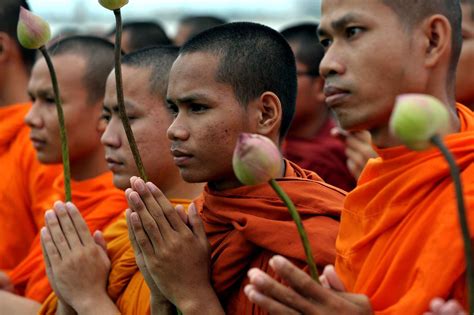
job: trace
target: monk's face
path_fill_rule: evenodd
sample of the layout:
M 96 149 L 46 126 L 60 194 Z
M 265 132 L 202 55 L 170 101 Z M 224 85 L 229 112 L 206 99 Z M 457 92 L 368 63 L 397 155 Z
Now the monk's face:
M 150 78 L 151 72 L 147 69 L 135 68 L 124 65 L 122 71 L 123 76 L 124 96 L 127 114 L 149 180 L 165 191 L 169 184 L 181 180 L 178 170 L 174 164 L 170 151 L 170 143 L 166 135 L 166 131 L 172 121 L 172 117 L 164 103 L 164 97 L 150 91 Z M 115 77 L 114 71 L 108 77 L 103 110 L 103 116 L 107 122 L 107 126 L 101 140 L 105 148 L 105 156 L 109 168 L 113 173 L 114 185 L 122 190 L 130 187 L 129 179 L 133 176 L 139 176 L 127 138 L 118 113 Z
M 420 60 L 420 55 L 415 52 L 411 45 L 411 38 L 417 34 L 410 35 L 405 31 L 398 17 L 392 9 L 383 4 L 381 0 L 322 0 L 322 17 L 319 30 L 321 42 L 326 49 L 326 53 L 320 65 L 320 72 L 326 80 L 325 87 L 326 102 L 335 112 L 343 128 L 351 130 L 381 128 L 386 127 L 394 102 L 396 95 L 422 89 L 417 79 L 418 74 L 423 64 Z
M 197 52 L 182 55 L 176 60 L 171 70 L 168 91 L 168 105 L 175 118 L 168 131 L 168 136 L 172 143 L 172 151 L 175 163 L 179 167 L 182 177 L 188 182 L 210 182 L 226 185 L 222 182 L 235 180 L 232 168 L 232 156 L 238 135 L 242 132 L 252 132 L 249 127 L 249 114 L 246 110 L 237 100 L 230 84 L 216 82 L 216 74 L 219 61 L 217 57 L 207 53 Z
M 95 104 L 90 104 L 89 95 L 84 84 L 83 79 L 86 68 L 86 61 L 81 57 L 70 53 L 52 57 L 58 80 L 68 139 L 69 151 L 71 163 L 81 160 L 85 160 L 101 146 L 100 142 L 101 126 L 100 120 L 101 112 L 100 101 Z M 31 109 L 25 118 L 26 123 L 30 126 L 31 130 L 30 136 L 40 162 L 45 163 L 61 163 L 62 159 L 59 126 L 52 85 L 48 69 L 44 59 L 39 59 L 33 67 L 28 87 L 29 94 L 33 103 Z
M 463 45 L 457 69 L 456 86 L 456 100 L 474 109 L 474 77 L 473 73 L 474 65 L 474 31 L 473 6 L 466 4 L 462 4 L 462 23 Z

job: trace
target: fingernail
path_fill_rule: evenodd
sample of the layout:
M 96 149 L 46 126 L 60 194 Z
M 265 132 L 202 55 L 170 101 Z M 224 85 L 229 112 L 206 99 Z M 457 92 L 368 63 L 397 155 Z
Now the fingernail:
M 45 212 L 45 216 L 46 220 L 54 220 L 55 218 L 55 214 L 53 210 L 48 210 Z
M 46 237 L 47 235 L 47 228 L 46 227 L 42 227 L 41 229 L 41 233 L 43 237 Z
M 131 213 L 130 216 L 132 223 L 138 224 L 139 223 L 139 219 L 138 214 L 134 213 Z
M 284 262 L 284 258 L 278 255 L 277 255 L 275 256 L 274 256 L 270 259 L 269 264 L 272 268 L 275 268 L 282 267 L 285 261 Z
M 67 202 L 66 205 L 66 210 L 68 210 L 70 212 L 74 210 L 74 204 L 73 206 L 72 202 Z
M 145 192 L 145 186 L 142 180 L 140 179 L 138 179 L 135 183 L 135 187 L 140 194 L 146 193 Z
M 244 288 L 244 293 L 247 295 L 249 295 L 252 290 L 252 285 L 246 285 Z
M 257 291 L 258 290 L 253 289 L 249 292 L 248 296 L 249 300 L 253 302 L 257 302 L 261 300 L 262 298 L 262 294 Z
M 154 193 L 158 193 L 159 191 L 158 187 L 151 182 L 147 182 L 146 185 L 151 192 Z
M 139 206 L 140 204 L 140 198 L 138 194 L 136 193 L 131 193 L 130 196 L 129 196 L 135 206 Z

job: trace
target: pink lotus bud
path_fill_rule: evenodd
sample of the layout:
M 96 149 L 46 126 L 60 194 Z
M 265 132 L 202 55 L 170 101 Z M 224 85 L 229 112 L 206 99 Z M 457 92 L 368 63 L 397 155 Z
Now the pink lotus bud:
M 99 3 L 104 7 L 110 10 L 114 10 L 119 9 L 128 4 L 129 0 L 99 0 Z
M 242 133 L 239 137 L 233 156 L 233 166 L 234 172 L 241 183 L 245 185 L 254 185 L 267 182 L 271 179 L 281 176 L 282 165 L 283 161 L 280 152 L 274 143 L 266 137 L 256 134 Z
M 19 21 L 17 27 L 17 36 L 20 43 L 23 47 L 30 49 L 37 49 L 43 46 L 50 40 L 51 36 L 50 26 L 45 20 L 40 17 L 35 15 L 29 11 L 22 7 L 21 6 L 20 11 Z
M 430 95 L 418 94 L 406 94 L 397 96 L 390 122 L 390 127 L 391 133 L 397 137 L 409 148 L 413 150 L 420 151 L 426 149 L 431 146 L 431 138 L 436 135 L 443 135 L 447 130 L 449 126 L 449 113 L 445 106 L 436 98 Z

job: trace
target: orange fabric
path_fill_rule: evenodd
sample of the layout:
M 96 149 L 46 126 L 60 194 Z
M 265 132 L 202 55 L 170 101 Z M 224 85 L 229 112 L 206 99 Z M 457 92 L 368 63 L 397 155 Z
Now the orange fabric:
M 77 206 L 89 227 L 92 232 L 96 230 L 103 230 L 110 224 L 123 214 L 127 206 L 123 191 L 118 189 L 113 186 L 112 175 L 110 171 L 97 177 L 83 181 L 71 181 L 72 199 L 73 203 Z M 46 274 L 41 247 L 39 234 L 38 233 L 28 255 L 10 274 L 11 279 L 18 293 L 28 298 L 33 299 L 41 303 L 48 297 L 52 290 L 49 284 Z M 64 200 L 64 179 L 61 174 L 54 182 L 55 193 L 51 197 L 49 201 L 44 204 L 44 209 L 50 209 L 56 200 Z
M 129 241 L 128 231 L 125 218 L 121 218 L 105 230 L 104 234 L 107 244 L 109 258 L 111 259 L 111 271 L 109 275 L 108 294 L 115 303 L 122 314 L 140 315 L 149 313 L 150 303 L 150 291 L 145 281 L 136 264 L 133 249 Z M 57 303 L 57 298 L 53 292 L 43 304 L 39 314 L 45 314 L 52 315 L 56 313 Z M 189 200 L 184 200 L 174 199 L 170 201 L 174 205 L 182 204 L 186 209 L 190 202 Z
M 36 153 L 29 139 L 29 129 L 24 122 L 24 117 L 30 108 L 30 104 L 18 104 L 0 108 L 0 245 L 0 270 L 9 270 L 13 268 L 26 256 L 40 225 L 36 218 L 43 216 L 43 209 L 38 207 L 39 203 L 52 193 L 51 185 L 54 179 L 61 171 L 61 166 L 47 166 L 40 164 L 36 157 Z
M 273 276 L 268 260 L 275 254 L 280 254 L 290 259 L 303 269 L 306 259 L 296 226 L 283 203 L 267 183 L 255 186 L 246 186 L 221 192 L 211 191 L 207 185 L 202 197 L 195 203 L 204 220 L 207 236 L 212 248 L 211 260 L 212 284 L 227 314 L 263 314 L 261 310 L 247 300 L 242 289 L 248 282 L 246 274 L 251 267 L 258 267 Z M 320 268 L 335 261 L 335 243 L 345 192 L 326 183 L 314 173 L 302 169 L 295 164 L 286 161 L 286 176 L 277 181 L 292 199 L 300 213 L 311 244 L 316 262 Z
M 336 246 L 337 250 L 336 269 L 349 291 L 366 294 L 370 298 L 375 314 L 421 314 L 428 309 L 430 300 L 437 296 L 445 298 L 456 297 L 465 303 L 466 294 L 464 290 L 465 266 L 463 247 L 459 225 L 453 184 L 447 164 L 438 150 L 434 148 L 424 152 L 414 152 L 402 147 L 376 150 L 380 158 L 371 160 L 362 173 L 357 188 L 347 196 L 341 220 L 340 230 Z M 455 156 L 461 171 L 466 202 L 470 218 L 471 234 L 474 230 L 474 114 L 468 109 L 458 104 L 457 109 L 462 124 L 460 133 L 452 134 L 444 138 L 445 142 Z

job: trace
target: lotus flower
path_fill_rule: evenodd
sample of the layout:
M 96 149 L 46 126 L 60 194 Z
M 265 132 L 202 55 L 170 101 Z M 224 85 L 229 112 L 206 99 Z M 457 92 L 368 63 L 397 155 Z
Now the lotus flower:
M 128 4 L 129 0 L 99 0 L 99 3 L 104 7 L 110 10 L 116 10 L 121 8 L 127 4 Z
M 237 144 L 235 148 L 232 162 L 234 171 L 240 182 L 246 185 L 254 185 L 267 182 L 273 178 L 280 177 L 281 175 L 283 161 L 279 151 L 275 144 L 269 139 L 261 135 L 244 133 L 239 136 Z
M 394 109 L 390 121 L 390 131 L 396 136 L 409 148 L 413 150 L 420 151 L 426 149 L 432 145 L 431 138 L 436 135 L 443 135 L 449 126 L 449 113 L 445 106 L 436 98 L 430 95 L 416 94 L 405 94 L 397 97 Z
M 43 46 L 50 40 L 51 36 L 50 26 L 45 20 L 22 7 L 21 6 L 20 11 L 19 21 L 17 27 L 17 33 L 18 39 L 21 45 L 26 48 L 31 49 L 37 49 Z

